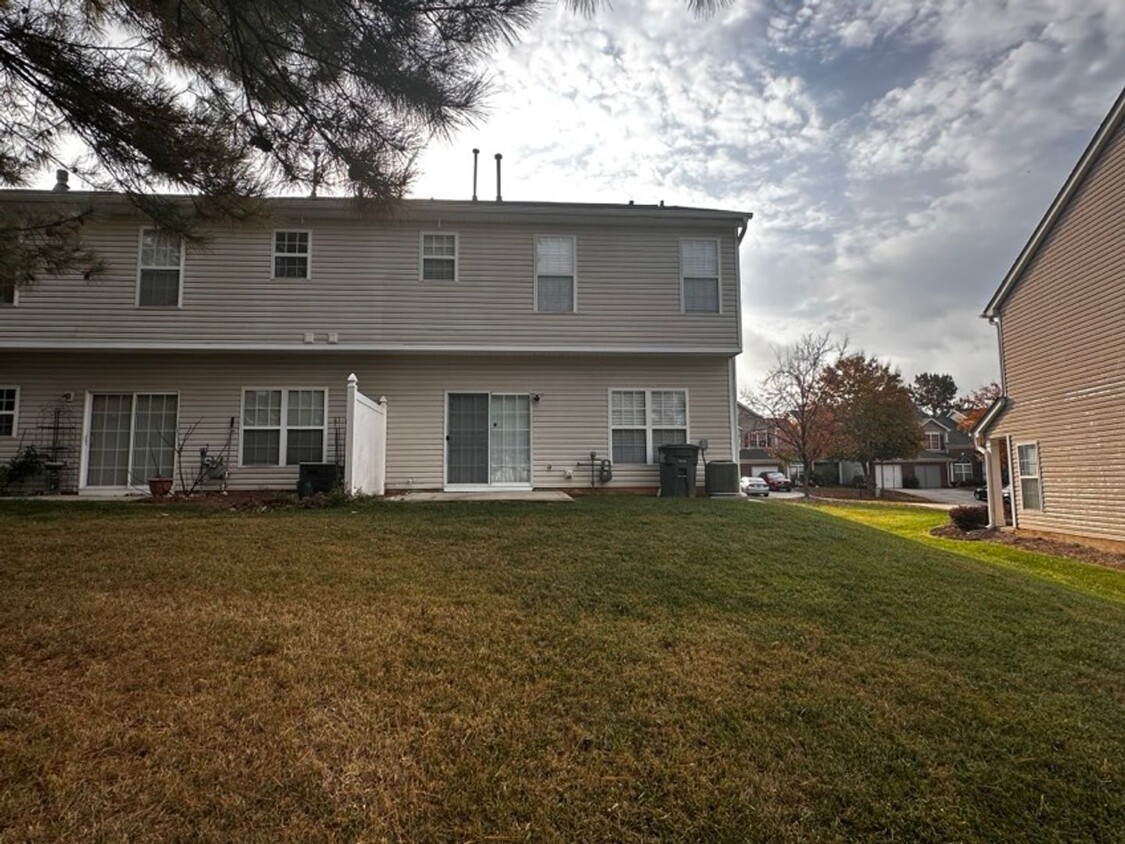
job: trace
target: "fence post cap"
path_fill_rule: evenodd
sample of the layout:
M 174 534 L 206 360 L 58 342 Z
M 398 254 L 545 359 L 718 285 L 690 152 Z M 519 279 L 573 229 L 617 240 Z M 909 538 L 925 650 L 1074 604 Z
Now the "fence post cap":
M 359 383 L 356 375 L 354 372 L 348 375 L 347 382 L 349 386 L 355 386 Z

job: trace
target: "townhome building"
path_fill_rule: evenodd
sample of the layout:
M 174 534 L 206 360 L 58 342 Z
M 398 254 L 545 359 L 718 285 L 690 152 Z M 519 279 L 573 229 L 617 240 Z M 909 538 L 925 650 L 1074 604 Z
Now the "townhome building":
M 203 245 L 190 245 L 156 228 L 120 195 L 80 192 L 4 191 L 0 202 L 92 210 L 83 238 L 105 260 L 105 270 L 88 281 L 77 275 L 41 278 L 0 303 L 0 461 L 31 445 L 48 460 L 51 490 L 120 495 L 144 490 L 151 475 L 181 474 L 234 488 L 294 488 L 301 464 L 344 463 L 380 438 L 385 457 L 379 491 L 527 489 L 646 489 L 658 486 L 658 448 L 665 443 L 705 442 L 709 459 L 737 460 L 734 359 L 741 347 L 738 248 L 751 215 L 721 210 L 639 205 L 407 200 L 380 214 L 363 213 L 351 199 L 275 198 L 262 221 L 206 225 Z M 386 418 L 377 432 L 349 423 L 356 395 L 366 395 Z

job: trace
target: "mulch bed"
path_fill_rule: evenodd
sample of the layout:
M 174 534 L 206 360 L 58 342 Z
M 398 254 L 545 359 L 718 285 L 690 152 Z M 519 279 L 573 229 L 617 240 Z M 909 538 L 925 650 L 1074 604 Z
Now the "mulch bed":
M 989 541 L 1018 547 L 1027 550 L 1118 569 L 1125 570 L 1125 554 L 1107 551 L 1081 544 L 1035 537 L 1020 536 L 1007 531 L 985 528 L 966 531 L 951 523 L 934 528 L 929 532 L 934 536 L 969 541 Z

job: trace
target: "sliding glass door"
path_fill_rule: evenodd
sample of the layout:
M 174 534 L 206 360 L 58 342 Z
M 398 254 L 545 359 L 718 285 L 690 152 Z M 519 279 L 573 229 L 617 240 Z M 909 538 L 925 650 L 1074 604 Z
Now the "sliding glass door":
M 451 393 L 447 396 L 446 419 L 446 484 L 450 486 L 531 486 L 531 448 L 530 397 L 526 394 Z
M 151 477 L 171 477 L 174 469 L 178 398 L 175 394 L 107 394 L 92 394 L 90 398 L 87 456 L 86 486 L 108 488 L 143 487 Z

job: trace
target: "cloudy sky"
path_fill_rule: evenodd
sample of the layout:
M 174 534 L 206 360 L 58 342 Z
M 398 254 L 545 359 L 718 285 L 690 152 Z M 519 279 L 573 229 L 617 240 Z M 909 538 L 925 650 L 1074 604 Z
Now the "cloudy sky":
M 492 195 L 492 153 L 504 153 L 504 199 L 657 202 L 748 210 L 755 215 L 741 252 L 746 353 L 739 360 L 740 382 L 750 387 L 769 366 L 771 345 L 783 344 L 808 331 L 831 330 L 900 367 L 909 380 L 917 371 L 949 371 L 964 390 L 998 377 L 994 332 L 978 315 L 1125 84 L 1125 3 L 1120 0 L 830 0 L 800 3 L 781 0 L 735 0 L 713 19 L 692 19 L 683 0 L 619 0 L 590 19 L 554 8 L 491 64 L 493 91 L 485 119 L 426 152 L 413 195 L 451 198 L 471 195 L 471 147 L 481 147 L 487 196 Z

